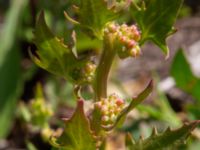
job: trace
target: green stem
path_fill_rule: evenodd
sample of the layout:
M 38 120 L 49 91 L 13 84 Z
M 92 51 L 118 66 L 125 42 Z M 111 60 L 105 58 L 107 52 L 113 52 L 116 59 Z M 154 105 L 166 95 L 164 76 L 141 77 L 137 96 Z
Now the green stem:
M 98 101 L 103 97 L 104 98 L 108 97 L 107 96 L 107 83 L 108 77 L 113 60 L 116 54 L 116 52 L 113 45 L 114 44 L 113 41 L 114 40 L 112 36 L 107 35 L 105 36 L 104 37 L 104 46 L 102 55 L 98 66 L 96 72 L 96 76 L 94 84 L 95 96 L 95 100 Z

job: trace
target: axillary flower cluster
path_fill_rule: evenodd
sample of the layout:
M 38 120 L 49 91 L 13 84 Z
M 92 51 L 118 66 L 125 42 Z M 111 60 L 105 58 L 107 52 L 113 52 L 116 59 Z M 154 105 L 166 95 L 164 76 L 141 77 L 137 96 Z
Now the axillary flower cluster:
M 83 80 L 87 82 L 91 82 L 93 79 L 95 74 L 96 66 L 95 64 L 91 62 L 87 62 L 85 66 L 84 68 L 83 66 Z
M 117 118 L 117 117 L 123 109 L 125 107 L 125 103 L 123 99 L 119 98 L 116 94 L 113 94 L 111 95 L 106 98 L 101 98 L 101 100 L 95 103 L 95 109 L 98 109 L 100 111 L 101 117 L 101 125 L 105 126 L 109 126 L 114 124 Z
M 115 23 L 109 23 L 107 27 L 104 31 L 105 35 L 109 35 L 113 37 L 114 39 L 114 40 L 118 54 L 120 58 L 133 57 L 137 57 L 141 53 L 138 41 L 140 40 L 141 36 L 141 34 L 136 25 L 133 25 L 129 26 L 125 24 L 120 25 Z

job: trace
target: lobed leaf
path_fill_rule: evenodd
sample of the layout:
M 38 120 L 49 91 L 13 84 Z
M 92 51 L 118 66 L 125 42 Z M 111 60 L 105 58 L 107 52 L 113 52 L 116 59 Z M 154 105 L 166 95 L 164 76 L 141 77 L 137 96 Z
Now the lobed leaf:
M 130 141 L 130 136 L 128 136 L 128 146 L 129 146 L 131 150 L 162 150 L 180 145 L 185 142 L 185 141 L 189 136 L 194 129 L 200 124 L 200 120 L 198 120 L 193 122 L 185 124 L 180 128 L 179 128 L 175 130 L 171 130 L 169 127 L 165 132 L 161 133 L 157 133 L 157 131 L 158 130 L 154 129 L 151 136 L 146 139 L 142 140 L 141 138 L 140 140 L 136 142 L 137 141 L 132 140 L 132 142 L 130 145 L 131 139 Z
M 78 13 L 79 17 L 78 22 L 69 17 L 67 13 L 65 13 L 66 18 L 70 21 L 75 24 L 80 24 L 80 25 L 87 33 L 93 37 L 97 37 L 101 39 L 102 37 L 102 30 L 106 23 L 115 19 L 119 16 L 119 10 L 124 8 L 127 7 L 130 2 L 127 0 L 124 2 L 119 2 L 107 0 L 80 0 L 80 7 L 76 9 L 78 9 Z M 116 9 L 114 10 L 113 8 L 117 8 L 117 11 Z
M 74 70 L 79 69 L 85 64 L 85 62 L 78 59 L 77 59 L 67 45 L 65 45 L 61 39 L 59 39 L 55 36 L 53 34 L 48 27 L 45 21 L 44 17 L 44 13 L 42 12 L 39 17 L 37 21 L 35 32 L 35 37 L 34 42 L 38 49 L 37 54 L 37 56 L 34 56 L 31 52 L 30 55 L 32 59 L 37 65 L 46 70 L 54 74 L 71 80 L 72 81 L 78 80 L 79 77 L 76 77 L 76 74 L 74 74 Z
M 142 45 L 146 40 L 150 40 L 160 47 L 167 56 L 169 55 L 169 50 L 166 44 L 166 38 L 171 34 L 175 32 L 173 28 L 173 24 L 174 24 L 178 13 L 181 6 L 183 2 L 183 0 L 146 0 L 146 8 L 142 8 L 137 10 L 133 8 L 132 12 L 133 16 L 140 28 L 142 32 L 142 36 L 141 43 Z
M 96 149 L 95 140 L 91 132 L 89 122 L 84 112 L 83 107 L 84 102 L 83 100 L 79 100 L 78 103 L 78 105 L 73 115 L 69 120 L 65 121 L 65 128 L 61 136 L 57 139 L 53 138 L 51 142 L 53 143 L 53 145 L 63 150 L 94 150 Z

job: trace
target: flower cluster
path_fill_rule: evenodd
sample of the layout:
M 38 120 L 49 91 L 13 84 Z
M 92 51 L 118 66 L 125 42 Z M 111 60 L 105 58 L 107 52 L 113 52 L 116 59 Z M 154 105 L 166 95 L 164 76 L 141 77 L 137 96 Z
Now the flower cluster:
M 117 117 L 119 114 L 123 109 L 125 105 L 124 100 L 120 98 L 115 94 L 110 95 L 108 98 L 103 98 L 99 101 L 95 103 L 95 108 L 99 110 L 101 114 L 101 124 L 105 126 L 113 125 L 112 124 L 116 122 Z
M 79 66 L 73 70 L 72 69 L 71 75 L 73 78 L 73 80 L 80 84 L 91 83 L 93 80 L 96 68 L 96 65 L 92 62 L 89 61 L 84 64 L 85 65 Z
M 87 82 L 91 82 L 93 79 L 95 72 L 96 69 L 96 65 L 94 63 L 90 62 L 89 62 L 87 63 L 86 63 L 85 67 L 83 69 L 84 79 L 82 80 L 85 80 Z
M 53 111 L 50 105 L 47 104 L 43 98 L 37 98 L 34 100 L 32 100 L 29 107 L 30 107 L 31 115 L 32 115 L 31 118 L 33 124 L 41 127 L 44 127 L 47 122 L 48 122 L 49 118 L 53 115 Z
M 125 58 L 130 56 L 133 57 L 137 57 L 140 53 L 141 52 L 140 49 L 138 42 L 140 40 L 141 36 L 140 32 L 136 26 L 134 25 L 129 26 L 125 24 L 119 25 L 115 23 L 110 23 L 105 30 L 105 34 L 112 34 L 113 37 L 115 37 L 115 42 L 118 52 L 119 57 L 121 58 Z

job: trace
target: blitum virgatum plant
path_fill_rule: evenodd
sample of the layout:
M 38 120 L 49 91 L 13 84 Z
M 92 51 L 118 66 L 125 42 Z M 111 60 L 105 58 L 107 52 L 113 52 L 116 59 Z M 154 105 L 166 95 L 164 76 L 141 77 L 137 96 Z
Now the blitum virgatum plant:
M 61 135 L 56 137 L 52 135 L 49 141 L 55 148 L 66 150 L 93 150 L 104 149 L 106 136 L 111 132 L 122 126 L 127 114 L 139 104 L 152 92 L 153 85 L 151 80 L 145 89 L 129 103 L 124 99 L 116 94 L 107 95 L 107 83 L 109 74 L 113 61 L 117 56 L 123 59 L 130 57 L 134 58 L 141 56 L 141 47 L 145 42 L 150 40 L 160 47 L 166 56 L 169 57 L 169 50 L 166 44 L 166 38 L 175 32 L 173 25 L 179 10 L 182 4 L 183 0 L 80 0 L 76 0 L 73 7 L 75 11 L 77 19 L 73 19 L 68 12 L 64 12 L 66 19 L 72 23 L 74 27 L 79 28 L 88 36 L 93 40 L 98 39 L 103 45 L 99 61 L 96 63 L 92 60 L 90 55 L 82 57 L 76 45 L 76 31 L 72 32 L 71 44 L 67 44 L 53 34 L 48 27 L 45 21 L 44 12 L 40 14 L 36 25 L 34 42 L 38 49 L 37 55 L 30 54 L 33 61 L 40 67 L 73 83 L 74 85 L 74 92 L 77 98 L 77 106 L 71 118 L 64 120 L 65 127 Z M 168 147 L 172 147 L 185 140 L 193 129 L 199 124 L 199 120 L 185 125 L 176 130 L 167 129 L 164 133 L 157 133 L 154 128 L 152 134 L 148 139 L 135 141 L 128 133 L 126 137 L 126 149 L 135 150 L 148 150 L 163 149 Z M 81 86 L 90 85 L 93 89 L 94 97 L 92 105 L 92 109 L 85 113 L 84 106 L 85 99 L 81 96 Z M 118 20 L 128 13 L 134 19 L 135 24 L 129 25 L 125 23 L 120 23 Z

